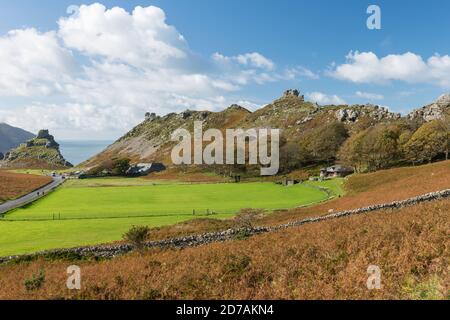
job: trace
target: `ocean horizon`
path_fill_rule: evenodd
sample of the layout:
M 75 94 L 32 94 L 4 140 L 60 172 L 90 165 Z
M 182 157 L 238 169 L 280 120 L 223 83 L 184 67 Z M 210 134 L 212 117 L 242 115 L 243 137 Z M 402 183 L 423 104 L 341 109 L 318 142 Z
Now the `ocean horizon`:
M 85 161 L 94 156 L 103 150 L 114 142 L 113 140 L 63 140 L 59 142 L 60 146 L 60 150 L 65 159 L 71 163 L 75 166 Z

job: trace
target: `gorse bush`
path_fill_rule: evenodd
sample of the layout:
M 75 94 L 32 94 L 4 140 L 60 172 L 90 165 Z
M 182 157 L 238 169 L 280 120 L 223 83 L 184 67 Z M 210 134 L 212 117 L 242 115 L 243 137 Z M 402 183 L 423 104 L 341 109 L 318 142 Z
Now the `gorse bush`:
M 24 284 L 27 291 L 31 291 L 38 290 L 44 284 L 45 280 L 45 272 L 42 268 L 39 273 L 40 274 L 33 274 L 31 278 L 24 281 Z
M 128 242 L 129 242 L 135 246 L 138 251 L 142 252 L 145 246 L 145 241 L 149 238 L 150 232 L 150 228 L 147 226 L 133 226 L 128 232 L 123 235 L 123 239 Z
M 242 228 L 253 229 L 254 227 L 254 222 L 260 219 L 264 216 L 264 211 L 260 209 L 256 209 L 246 208 L 245 209 L 241 209 L 240 213 L 234 219 L 237 225 L 237 227 Z

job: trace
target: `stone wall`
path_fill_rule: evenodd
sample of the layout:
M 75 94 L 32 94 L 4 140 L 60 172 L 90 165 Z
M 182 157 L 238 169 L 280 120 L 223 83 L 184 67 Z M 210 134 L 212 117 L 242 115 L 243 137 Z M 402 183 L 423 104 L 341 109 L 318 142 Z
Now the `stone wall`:
M 424 202 L 437 201 L 450 197 L 450 189 L 434 192 L 400 201 L 398 201 L 339 212 L 323 216 L 309 218 L 280 225 L 271 227 L 260 227 L 252 228 L 232 229 L 220 232 L 209 233 L 184 237 L 146 243 L 147 248 L 167 248 L 171 247 L 178 248 L 183 248 L 199 246 L 217 242 L 223 242 L 229 240 L 236 239 L 242 236 L 246 237 L 270 232 L 274 232 L 311 223 L 315 223 L 355 215 L 365 214 L 376 211 L 390 209 L 398 209 L 416 205 Z M 126 244 L 121 245 L 82 247 L 81 248 L 50 250 L 29 255 L 15 256 L 0 258 L 0 264 L 15 260 L 22 260 L 26 261 L 41 257 L 46 257 L 57 256 L 61 257 L 96 258 L 111 258 L 128 253 L 134 249 L 132 245 Z

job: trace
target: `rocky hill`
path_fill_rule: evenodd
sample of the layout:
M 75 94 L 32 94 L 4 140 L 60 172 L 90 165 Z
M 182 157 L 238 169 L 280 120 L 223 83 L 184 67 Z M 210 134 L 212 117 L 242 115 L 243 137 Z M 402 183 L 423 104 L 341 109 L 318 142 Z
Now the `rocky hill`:
M 56 169 L 70 167 L 73 165 L 66 161 L 60 152 L 59 148 L 59 144 L 55 141 L 53 136 L 49 134 L 48 130 L 40 130 L 36 138 L 31 139 L 6 154 L 4 160 L 0 162 L 0 167 L 29 168 Z
M 0 123 L 0 160 L 3 158 L 2 155 L 14 148 L 18 147 L 22 143 L 26 142 L 26 141 L 35 137 L 35 135 L 29 132 L 22 129 L 11 126 L 5 123 Z
M 440 119 L 445 116 L 450 116 L 450 93 L 442 95 L 433 103 L 423 107 L 415 110 L 408 115 L 408 118 L 420 122 L 427 122 L 435 120 Z
M 357 132 L 370 126 L 383 122 L 395 121 L 401 118 L 400 114 L 392 113 L 385 109 L 374 105 L 334 106 L 322 106 L 305 100 L 298 90 L 288 90 L 278 99 L 253 113 L 238 105 L 233 105 L 221 112 L 195 111 L 187 110 L 178 114 L 173 113 L 162 117 L 153 114 L 147 113 L 144 121 L 102 152 L 80 165 L 89 168 L 94 167 L 105 161 L 122 157 L 130 158 L 132 163 L 145 162 L 161 162 L 168 166 L 171 165 L 170 154 L 174 143 L 170 141 L 171 134 L 178 128 L 186 128 L 192 132 L 194 121 L 204 121 L 205 130 L 212 128 L 221 130 L 237 128 L 282 128 L 282 138 L 286 141 L 297 141 L 318 127 L 334 123 L 341 123 L 351 132 Z

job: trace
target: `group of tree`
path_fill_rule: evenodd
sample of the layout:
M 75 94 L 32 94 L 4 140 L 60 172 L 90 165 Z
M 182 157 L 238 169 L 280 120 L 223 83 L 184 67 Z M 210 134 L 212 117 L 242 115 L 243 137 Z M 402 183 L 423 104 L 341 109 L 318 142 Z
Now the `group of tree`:
M 450 145 L 450 116 L 445 118 L 428 122 L 422 124 L 404 119 L 388 123 L 380 123 L 374 126 L 369 126 L 361 131 L 349 132 L 348 128 L 342 123 L 337 122 L 326 124 L 311 130 L 298 140 L 289 140 L 285 138 L 281 141 L 280 160 L 282 172 L 288 172 L 309 165 L 323 164 L 327 165 L 337 161 L 355 168 L 357 172 L 379 170 L 406 163 L 415 164 L 430 162 L 434 159 L 441 158 L 449 159 Z
M 350 137 L 339 150 L 338 159 L 344 163 L 352 166 L 358 171 L 373 171 L 388 168 L 398 164 L 407 163 L 416 164 L 429 162 L 439 157 L 444 157 L 448 160 L 450 145 L 450 121 L 446 119 L 427 122 L 417 128 L 414 123 L 409 123 L 405 121 L 401 121 L 389 124 L 379 124 L 364 130 Z
M 288 140 L 284 138 L 282 139 L 280 151 L 280 162 L 282 171 L 286 172 L 294 170 L 303 166 L 318 163 L 330 164 L 336 160 L 336 156 L 340 147 L 349 137 L 349 132 L 343 123 L 337 122 L 323 125 L 311 130 L 298 141 Z

